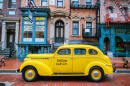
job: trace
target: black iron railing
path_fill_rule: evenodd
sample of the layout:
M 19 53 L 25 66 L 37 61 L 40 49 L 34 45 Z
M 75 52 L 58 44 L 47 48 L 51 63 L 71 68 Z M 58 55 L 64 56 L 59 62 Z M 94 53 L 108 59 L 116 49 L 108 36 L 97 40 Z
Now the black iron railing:
M 70 0 L 70 8 L 73 9 L 93 9 L 101 7 L 98 5 L 100 5 L 100 1 L 98 0 L 96 1 L 98 2 L 94 4 L 93 5 L 91 1 L 90 3 L 85 2 L 87 3 L 82 3 L 82 1 L 78 2 L 80 1 L 76 1 Z
M 51 48 L 50 52 L 53 53 L 54 43 L 54 36 L 52 39 Z
M 4 42 L 0 42 L 0 51 L 2 48 L 2 43 Z
M 99 33 L 100 34 L 98 30 L 95 28 L 85 28 L 83 29 L 82 30 L 82 37 L 85 37 L 83 38 L 88 37 L 99 37 Z
M 14 53 L 15 49 L 15 45 L 16 47 L 15 43 L 12 43 L 10 47 L 9 58 L 11 58 L 11 55 Z

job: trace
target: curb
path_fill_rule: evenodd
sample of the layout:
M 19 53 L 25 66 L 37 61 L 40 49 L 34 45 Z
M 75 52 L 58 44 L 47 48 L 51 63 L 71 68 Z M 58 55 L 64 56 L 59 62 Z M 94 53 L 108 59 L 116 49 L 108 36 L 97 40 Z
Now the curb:
M 0 73 L 15 73 L 19 72 L 18 69 L 0 69 Z
M 130 73 L 130 69 L 118 69 L 117 68 L 116 73 Z
M 19 70 L 20 69 L 0 69 L 0 73 L 20 73 Z M 115 73 L 115 74 L 118 73 L 129 73 L 130 75 L 130 69 L 117 69 Z

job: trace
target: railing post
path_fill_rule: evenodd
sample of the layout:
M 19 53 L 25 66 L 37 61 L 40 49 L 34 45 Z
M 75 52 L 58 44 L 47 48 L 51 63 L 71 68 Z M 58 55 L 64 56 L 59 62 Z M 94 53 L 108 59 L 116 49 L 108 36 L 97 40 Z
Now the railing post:
M 51 49 L 52 54 L 53 53 L 53 49 L 54 43 L 54 37 L 52 38 Z
M 0 51 L 2 48 L 2 42 L 0 42 Z
M 17 60 L 18 60 L 20 55 L 19 53 L 20 49 L 19 51 L 20 47 L 18 45 L 17 56 Z
M 41 53 L 44 53 L 44 47 L 42 45 L 41 49 Z
M 48 55 L 50 52 L 50 47 L 48 47 Z

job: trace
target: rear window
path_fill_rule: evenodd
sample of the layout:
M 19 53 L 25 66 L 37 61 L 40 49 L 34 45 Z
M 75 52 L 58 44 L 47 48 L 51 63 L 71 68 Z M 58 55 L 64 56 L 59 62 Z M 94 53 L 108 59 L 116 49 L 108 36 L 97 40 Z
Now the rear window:
M 77 55 L 85 55 L 86 53 L 86 49 L 74 49 L 74 54 Z
M 89 54 L 92 55 L 97 55 L 98 54 L 96 50 L 90 49 L 89 50 Z

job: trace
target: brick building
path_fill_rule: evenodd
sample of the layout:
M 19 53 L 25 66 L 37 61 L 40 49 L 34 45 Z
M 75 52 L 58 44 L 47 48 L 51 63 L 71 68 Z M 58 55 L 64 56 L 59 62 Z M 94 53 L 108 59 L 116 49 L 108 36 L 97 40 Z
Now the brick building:
M 13 44 L 18 44 L 19 31 L 20 21 L 20 15 L 21 13 L 18 7 L 22 6 L 21 5 L 21 0 L 0 0 L 0 45 L 2 49 L 2 50 L 6 50 L 7 48 L 7 51 L 10 47 L 11 46 L 15 45 Z
M 22 15 L 20 24 L 21 24 L 20 30 L 19 45 L 18 51 L 17 58 L 21 58 L 18 56 L 22 55 L 23 57 L 27 55 L 29 53 L 49 53 L 51 49 L 52 50 L 55 51 L 55 49 L 61 45 L 68 44 L 76 44 L 81 43 L 86 44 L 90 44 L 98 47 L 99 46 L 98 41 L 99 36 L 100 38 L 100 4 L 99 0 L 32 0 L 30 1 L 35 3 L 35 7 L 33 11 L 30 7 L 29 9 L 28 2 L 30 0 L 22 0 L 21 3 L 21 7 L 19 8 L 22 13 L 21 15 Z M 33 22 L 31 23 L 29 22 L 28 15 L 29 10 L 30 10 L 33 16 Z M 44 36 L 40 37 L 41 33 Z
M 128 0 L 101 0 L 101 26 L 100 24 L 101 28 L 101 36 L 99 40 L 100 45 L 100 49 L 105 53 L 106 51 L 110 51 L 112 52 L 114 57 L 130 57 L 130 17 L 129 19 L 130 15 L 130 1 Z M 108 6 L 108 10 L 107 8 Z M 109 13 L 109 17 L 108 15 Z

